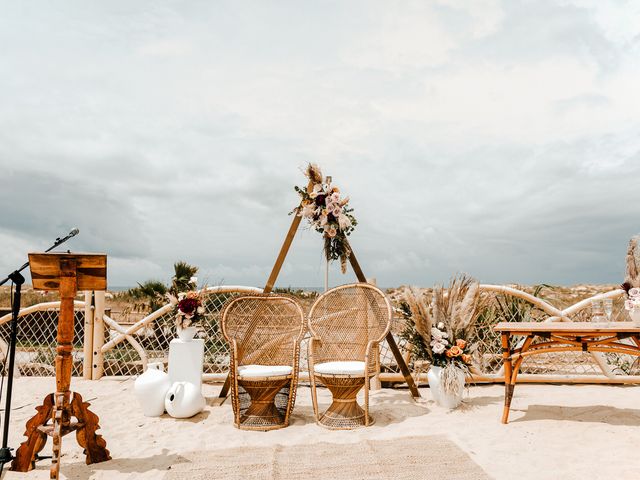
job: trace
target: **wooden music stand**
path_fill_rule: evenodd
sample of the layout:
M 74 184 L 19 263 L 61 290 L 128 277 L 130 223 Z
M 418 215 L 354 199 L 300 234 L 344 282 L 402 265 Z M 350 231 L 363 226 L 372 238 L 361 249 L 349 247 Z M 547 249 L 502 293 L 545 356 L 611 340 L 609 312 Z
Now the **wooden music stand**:
M 25 435 L 28 439 L 20 445 L 12 462 L 11 470 L 25 472 L 35 468 L 35 456 L 44 448 L 48 436 L 53 437 L 53 452 L 50 478 L 58 479 L 60 466 L 61 440 L 64 435 L 75 431 L 78 444 L 84 448 L 87 464 L 103 462 L 111 459 L 104 438 L 95 432 L 99 429 L 99 417 L 88 409 L 89 403 L 83 401 L 79 394 L 70 391 L 70 386 L 73 361 L 72 354 L 74 330 L 74 301 L 77 290 L 106 290 L 107 256 L 102 254 L 49 253 L 30 253 L 29 258 L 33 287 L 37 290 L 59 290 L 61 299 L 57 338 L 57 355 L 55 360 L 56 374 L 56 392 L 46 396 L 42 405 L 35 408 L 39 412 L 27 422 Z
M 265 293 L 270 293 L 274 286 L 302 219 L 299 215 L 294 214 L 292 222 L 278 256 L 263 291 Z M 420 398 L 420 394 L 408 367 L 390 330 L 385 338 L 391 350 L 408 386 L 413 399 Z M 350 246 L 349 262 L 359 282 L 367 283 L 367 280 L 357 260 L 352 248 Z M 230 375 L 227 375 L 225 382 L 219 394 L 220 404 L 226 399 L 230 386 Z M 312 181 L 308 185 L 313 186 Z

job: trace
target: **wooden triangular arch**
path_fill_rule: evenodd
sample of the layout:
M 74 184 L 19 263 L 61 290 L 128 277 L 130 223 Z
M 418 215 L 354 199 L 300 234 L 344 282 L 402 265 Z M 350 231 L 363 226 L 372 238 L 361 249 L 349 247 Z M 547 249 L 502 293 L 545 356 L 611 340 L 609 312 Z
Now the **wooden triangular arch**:
M 264 288 L 264 293 L 269 293 L 272 291 L 276 281 L 298 229 L 302 219 L 299 215 L 295 214 L 277 258 L 266 284 Z M 420 394 L 415 384 L 414 380 L 390 330 L 386 337 L 386 340 L 391 350 L 409 388 L 413 398 L 420 398 Z M 359 282 L 367 283 L 366 277 L 363 272 L 351 247 L 350 248 L 349 262 Z M 229 374 L 219 395 L 220 398 L 226 398 L 230 385 L 230 378 Z

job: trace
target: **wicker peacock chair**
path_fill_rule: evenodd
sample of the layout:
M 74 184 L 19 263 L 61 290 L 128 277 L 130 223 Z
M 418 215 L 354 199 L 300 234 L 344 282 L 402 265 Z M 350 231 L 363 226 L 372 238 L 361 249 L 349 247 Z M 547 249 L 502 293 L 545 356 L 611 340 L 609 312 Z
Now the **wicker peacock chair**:
M 222 329 L 224 337 L 229 343 L 231 352 L 230 367 L 232 402 L 236 428 L 249 430 L 272 430 L 288 426 L 290 413 L 294 406 L 299 368 L 300 343 L 305 329 L 304 316 L 301 306 L 294 300 L 286 296 L 254 294 L 234 298 L 224 306 L 222 314 Z
M 392 318 L 392 306 L 382 291 L 370 284 L 359 283 L 340 286 L 327 291 L 314 302 L 308 317 L 309 329 L 312 337 L 309 344 L 309 365 L 314 413 L 319 424 L 330 429 L 351 429 L 372 424 L 373 420 L 369 413 L 369 388 L 370 378 L 378 372 L 379 351 L 378 346 L 388 332 Z M 316 385 L 318 381 L 328 387 L 333 396 L 333 404 L 323 413 L 319 413 L 318 408 Z M 357 395 L 364 385 L 364 409 L 357 404 Z

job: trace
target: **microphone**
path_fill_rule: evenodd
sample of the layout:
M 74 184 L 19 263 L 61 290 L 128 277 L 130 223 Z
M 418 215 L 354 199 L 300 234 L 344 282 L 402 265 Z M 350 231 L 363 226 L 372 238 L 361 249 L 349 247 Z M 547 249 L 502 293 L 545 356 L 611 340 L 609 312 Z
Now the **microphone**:
M 45 252 L 47 252 L 58 246 L 75 236 L 79 233 L 79 229 L 77 228 L 73 228 L 69 233 L 68 235 L 62 238 L 57 238 L 54 244 L 50 249 Z

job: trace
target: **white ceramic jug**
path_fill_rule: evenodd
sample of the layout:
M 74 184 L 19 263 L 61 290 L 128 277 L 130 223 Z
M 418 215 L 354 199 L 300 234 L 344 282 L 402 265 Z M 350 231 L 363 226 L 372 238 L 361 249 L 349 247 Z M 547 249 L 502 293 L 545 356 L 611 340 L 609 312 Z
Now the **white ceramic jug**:
M 175 418 L 188 418 L 193 416 L 203 410 L 206 402 L 199 388 L 191 382 L 175 382 L 166 393 L 165 400 L 165 408 L 168 414 Z
M 134 384 L 134 391 L 145 416 L 154 417 L 161 416 L 165 410 L 165 396 L 171 385 L 168 374 L 164 372 L 162 363 L 150 363 L 144 373 L 137 378 Z

